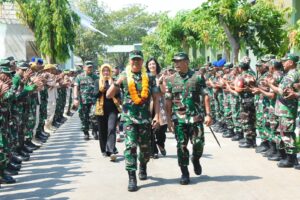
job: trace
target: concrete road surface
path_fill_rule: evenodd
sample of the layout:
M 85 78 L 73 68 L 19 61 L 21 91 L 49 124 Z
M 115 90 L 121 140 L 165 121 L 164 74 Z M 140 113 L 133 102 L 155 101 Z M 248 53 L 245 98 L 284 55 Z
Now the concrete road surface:
M 196 176 L 191 165 L 189 166 L 191 177 L 191 184 L 186 186 L 179 185 L 180 170 L 177 164 L 176 147 L 176 142 L 172 134 L 168 132 L 166 145 L 167 155 L 156 160 L 151 159 L 148 165 L 148 181 L 138 181 L 139 189 L 136 193 L 127 192 L 128 176 L 125 169 L 123 153 L 124 143 L 118 143 L 117 147 L 120 153 L 116 162 L 114 163 L 101 156 L 97 140 L 84 141 L 80 129 L 80 122 L 77 114 L 65 123 L 49 140 L 43 147 L 33 153 L 29 162 L 24 163 L 19 175 L 15 176 L 18 184 L 10 185 L 2 185 L 0 192 L 0 200 L 30 199 L 53 199 L 62 200 L 66 199 L 101 200 L 128 200 L 136 199 L 140 200 L 157 199 L 177 200 L 181 199 L 190 200 L 219 200 L 223 199 L 228 200 L 300 200 L 300 171 L 292 169 L 279 169 L 274 162 L 268 161 L 260 155 L 255 153 L 253 149 L 239 149 L 237 143 L 221 137 L 221 133 L 217 135 L 222 146 L 221 150 L 210 133 L 206 131 L 206 142 L 204 155 L 201 161 L 204 175 Z

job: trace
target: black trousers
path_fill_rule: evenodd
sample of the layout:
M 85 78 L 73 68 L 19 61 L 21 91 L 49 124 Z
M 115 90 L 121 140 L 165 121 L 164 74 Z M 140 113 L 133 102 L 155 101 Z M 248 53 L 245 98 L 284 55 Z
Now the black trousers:
M 99 135 L 99 139 L 100 149 L 102 153 L 105 153 L 110 154 L 114 153 L 116 144 L 116 133 L 117 117 L 118 113 L 116 112 L 108 112 L 110 113 L 103 115 L 105 116 L 100 116 L 98 117 Z
M 167 129 L 167 125 L 163 125 L 156 129 L 151 129 L 151 143 L 152 155 L 154 154 L 158 154 L 158 149 L 157 145 L 158 145 L 163 148 L 165 148 L 166 134 Z

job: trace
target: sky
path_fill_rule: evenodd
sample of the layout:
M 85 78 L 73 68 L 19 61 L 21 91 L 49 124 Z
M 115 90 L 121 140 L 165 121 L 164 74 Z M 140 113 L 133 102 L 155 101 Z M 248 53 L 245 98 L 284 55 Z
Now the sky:
M 131 4 L 142 4 L 147 6 L 149 12 L 168 11 L 169 11 L 171 16 L 174 16 L 178 11 L 183 10 L 188 10 L 193 9 L 197 7 L 207 0 L 185 0 L 181 1 L 177 0 L 99 0 L 97 1 L 102 2 L 106 5 L 112 10 L 118 10 L 122 8 Z

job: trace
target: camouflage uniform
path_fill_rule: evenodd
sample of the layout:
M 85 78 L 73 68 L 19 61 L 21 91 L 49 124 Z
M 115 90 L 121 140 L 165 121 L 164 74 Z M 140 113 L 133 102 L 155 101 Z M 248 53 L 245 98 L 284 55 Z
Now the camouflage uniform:
M 178 162 L 179 166 L 189 166 L 189 152 L 187 146 L 189 139 L 192 141 L 193 147 L 193 157 L 198 159 L 202 156 L 203 152 L 204 144 L 204 137 L 203 118 L 204 114 L 203 105 L 200 99 L 201 94 L 203 96 L 208 94 L 206 88 L 206 86 L 201 76 L 199 76 L 190 70 L 185 74 L 181 74 L 177 73 L 171 76 L 167 81 L 166 96 L 166 100 L 172 100 L 172 112 L 174 117 L 173 119 L 175 127 L 175 133 L 177 141 L 177 146 Z
M 256 134 L 255 119 L 256 119 L 255 114 L 254 99 L 254 95 L 249 91 L 244 91 L 240 93 L 241 101 L 241 110 L 240 114 L 242 129 L 248 144 L 250 144 L 255 147 Z M 252 70 L 248 69 L 250 70 L 243 71 L 241 75 L 239 77 L 243 78 L 245 81 L 245 87 L 249 87 L 249 82 L 246 82 L 247 78 L 248 77 L 252 77 L 255 81 L 255 75 Z M 241 148 L 244 145 L 240 145 Z
M 48 88 L 46 87 L 41 91 L 40 92 L 40 98 L 41 102 L 40 100 L 39 115 L 39 123 L 36 131 L 37 133 L 41 133 L 44 129 L 45 121 L 47 118 L 47 112 L 48 96 Z
M 89 126 L 89 114 L 92 106 L 95 102 L 96 98 L 95 93 L 95 81 L 99 78 L 94 74 L 86 75 L 84 72 L 76 77 L 74 85 L 78 87 L 79 91 L 78 96 L 80 104 L 79 107 L 79 116 L 81 120 L 82 124 L 82 131 L 86 134 L 88 134 Z
M 148 74 L 149 80 L 149 98 L 142 105 L 138 105 L 134 104 L 129 93 L 128 88 L 127 79 L 123 80 L 121 86 L 123 97 L 123 112 L 120 120 L 124 122 L 125 140 L 125 149 L 124 153 L 126 164 L 126 171 L 137 171 L 137 147 L 139 146 L 140 150 L 138 158 L 141 164 L 145 164 L 149 161 L 151 152 L 151 134 L 150 130 L 151 128 L 151 124 L 150 103 L 150 99 L 152 94 L 159 92 L 159 88 L 156 85 L 155 77 Z M 138 93 L 142 90 L 142 80 L 141 73 L 133 73 L 133 78 L 135 82 Z M 122 76 L 127 76 L 126 72 L 124 72 L 119 75 Z
M 299 82 L 300 78 L 299 73 L 295 70 L 297 69 L 293 69 L 288 71 L 288 72 L 283 78 L 279 85 L 279 88 L 281 95 L 277 95 L 277 97 L 275 107 L 275 115 L 279 117 L 279 125 L 277 129 L 277 130 L 280 134 L 282 138 L 282 142 L 280 148 L 284 149 L 285 150 L 287 154 L 293 154 L 297 153 L 297 151 L 295 147 L 295 141 L 296 137 L 295 132 L 295 125 L 297 113 L 298 101 L 299 100 L 295 99 L 290 100 L 286 99 L 282 96 L 284 89 L 291 88 L 293 87 L 293 84 Z

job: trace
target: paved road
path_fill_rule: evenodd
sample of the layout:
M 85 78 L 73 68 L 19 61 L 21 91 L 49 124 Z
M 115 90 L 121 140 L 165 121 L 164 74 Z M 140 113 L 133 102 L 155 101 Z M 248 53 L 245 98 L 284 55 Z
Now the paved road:
M 176 152 L 176 142 L 171 132 L 167 136 L 167 156 L 156 160 L 151 160 L 148 166 L 149 179 L 145 181 L 138 181 L 139 191 L 135 193 L 127 193 L 127 174 L 124 169 L 124 159 L 121 154 L 118 158 L 118 162 L 113 163 L 100 155 L 98 142 L 93 140 L 87 142 L 83 141 L 78 116 L 74 114 L 74 117 L 68 120 L 49 140 L 43 147 L 32 154 L 31 161 L 24 163 L 20 175 L 16 176 L 18 183 L 13 185 L 3 185 L 0 191 L 0 200 L 33 199 L 86 199 L 90 200 L 99 199 L 119 199 L 141 199 L 146 200 L 169 199 L 201 199 L 252 200 L 256 199 L 273 200 L 298 200 L 300 188 L 300 171 L 292 169 L 278 169 L 276 163 L 268 161 L 261 156 L 255 153 L 253 149 L 239 149 L 237 144 L 218 135 L 223 149 L 219 148 L 210 133 L 206 132 L 206 143 L 204 155 L 202 161 L 203 175 L 199 177 L 195 176 L 190 165 L 191 184 L 186 186 L 179 185 L 180 170 L 177 165 Z M 118 148 L 120 152 L 124 149 L 124 143 L 118 143 Z

